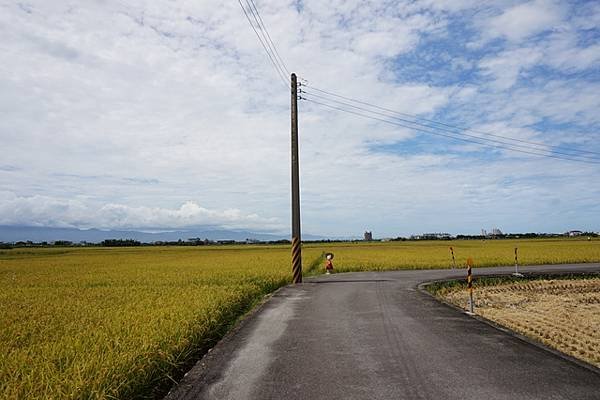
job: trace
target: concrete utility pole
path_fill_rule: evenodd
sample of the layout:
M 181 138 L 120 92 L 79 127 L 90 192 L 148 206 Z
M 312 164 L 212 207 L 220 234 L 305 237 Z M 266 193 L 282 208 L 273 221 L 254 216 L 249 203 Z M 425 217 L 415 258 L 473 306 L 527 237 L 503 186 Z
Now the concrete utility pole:
M 291 199 L 292 211 L 292 261 L 293 283 L 297 284 L 302 282 L 301 245 L 300 208 L 299 177 L 298 127 L 298 109 L 297 105 L 298 95 L 296 74 L 292 73 L 291 76 L 291 180 L 292 186 L 291 191 L 292 195 Z

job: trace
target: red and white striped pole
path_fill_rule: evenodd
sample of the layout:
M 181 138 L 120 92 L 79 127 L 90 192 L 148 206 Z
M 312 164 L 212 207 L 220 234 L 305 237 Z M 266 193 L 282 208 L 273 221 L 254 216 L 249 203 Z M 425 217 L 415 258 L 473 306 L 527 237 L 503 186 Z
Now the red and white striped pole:
M 511 275 L 519 277 L 523 277 L 523 274 L 519 273 L 518 268 L 518 248 L 516 247 L 515 246 L 514 251 L 515 259 L 514 257 L 515 263 L 515 272 Z
M 469 309 L 468 313 L 473 314 L 474 314 L 474 309 L 473 290 L 472 271 L 473 259 L 469 257 L 467 260 L 467 288 L 469 292 Z

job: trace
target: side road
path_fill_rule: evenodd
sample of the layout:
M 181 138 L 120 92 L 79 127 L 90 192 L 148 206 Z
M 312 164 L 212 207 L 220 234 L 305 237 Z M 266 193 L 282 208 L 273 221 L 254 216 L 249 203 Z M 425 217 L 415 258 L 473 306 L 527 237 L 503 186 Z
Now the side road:
M 419 290 L 418 285 L 426 281 L 464 277 L 464 270 L 414 270 L 336 274 L 309 279 L 303 284 L 283 288 L 204 357 L 168 395 L 166 400 L 204 399 L 513 399 L 598 399 L 600 391 L 600 371 L 582 366 L 556 354 L 531 344 L 444 304 Z M 600 263 L 526 267 L 519 268 L 523 272 L 557 273 L 566 272 L 600 272 Z M 514 270 L 509 267 L 474 269 L 474 275 L 509 274 Z

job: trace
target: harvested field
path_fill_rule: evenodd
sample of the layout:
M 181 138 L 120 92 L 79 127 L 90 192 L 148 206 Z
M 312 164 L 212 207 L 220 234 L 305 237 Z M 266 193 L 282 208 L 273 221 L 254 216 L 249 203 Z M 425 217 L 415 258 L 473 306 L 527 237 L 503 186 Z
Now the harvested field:
M 600 277 L 581 279 L 546 279 L 477 287 L 475 291 L 475 309 L 477 314 L 569 355 L 596 366 L 600 368 Z M 456 289 L 438 293 L 444 300 L 466 309 L 468 295 L 465 289 L 456 287 Z

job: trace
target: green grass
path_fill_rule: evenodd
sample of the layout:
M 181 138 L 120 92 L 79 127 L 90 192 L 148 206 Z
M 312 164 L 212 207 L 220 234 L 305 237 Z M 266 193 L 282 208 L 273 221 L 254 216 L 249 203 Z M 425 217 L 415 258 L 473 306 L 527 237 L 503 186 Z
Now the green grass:
M 290 246 L 258 246 L 247 246 L 100 248 L 22 248 L 0 251 L 0 399 L 120 399 L 157 397 L 190 363 L 215 343 L 239 317 L 249 310 L 265 295 L 290 282 Z M 409 242 L 304 245 L 303 268 L 306 275 L 323 273 L 323 254 L 330 251 L 335 253 L 334 263 L 336 272 L 351 271 L 420 268 L 447 268 L 452 265 L 448 246 L 454 246 L 458 265 L 462 265 L 467 257 L 474 257 L 476 266 L 510 265 L 513 261 L 513 248 L 518 245 L 522 264 L 600 261 L 600 240 L 542 240 L 504 241 Z

